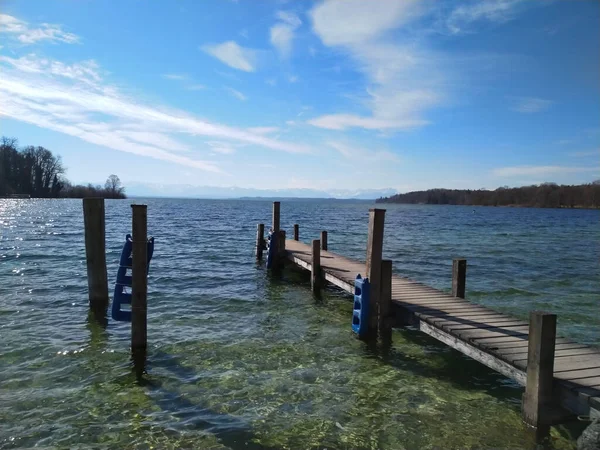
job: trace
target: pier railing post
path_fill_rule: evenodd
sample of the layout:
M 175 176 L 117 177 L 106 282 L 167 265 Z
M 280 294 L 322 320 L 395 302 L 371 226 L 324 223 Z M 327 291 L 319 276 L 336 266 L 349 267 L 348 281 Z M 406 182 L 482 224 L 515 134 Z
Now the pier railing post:
M 466 274 L 467 262 L 465 258 L 457 258 L 453 259 L 452 274 L 452 296 L 465 299 L 466 279 Z
M 108 288 L 105 247 L 105 210 L 104 199 L 100 198 L 83 198 L 84 227 L 87 270 L 89 301 L 89 306 L 95 317 L 99 322 L 104 322 L 108 306 Z
M 300 240 L 299 239 L 299 226 L 298 224 L 294 224 L 294 234 L 293 239 L 296 241 Z
M 139 380 L 144 372 L 147 347 L 147 275 L 148 271 L 147 256 L 147 205 L 132 205 L 132 292 L 131 309 L 132 313 L 131 332 L 131 345 L 135 371 Z
M 263 255 L 264 243 L 264 224 L 260 223 L 261 224 L 257 224 L 256 248 L 256 258 L 257 260 L 261 260 Z
M 557 315 L 531 310 L 530 314 L 527 373 L 527 382 L 522 405 L 524 421 L 534 427 L 550 425 L 553 400 L 553 375 L 555 348 Z
M 369 279 L 371 285 L 370 302 L 369 334 L 373 336 L 377 335 L 378 318 L 377 313 L 379 309 L 381 282 L 381 267 L 383 244 L 385 213 L 385 209 L 369 209 L 369 223 L 366 262 L 366 275 Z
M 321 240 L 320 238 L 321 244 L 321 249 L 325 251 L 329 250 L 328 249 L 328 241 L 327 243 L 328 232 L 326 231 L 321 231 Z
M 314 295 L 320 295 L 321 281 L 321 275 L 320 252 L 320 240 L 312 240 L 312 253 L 311 265 L 312 269 L 311 274 L 311 288 Z
M 379 331 L 382 341 L 391 341 L 392 321 L 391 313 L 392 309 L 392 261 L 387 259 L 381 261 L 381 284 L 380 295 L 381 293 L 379 308 Z

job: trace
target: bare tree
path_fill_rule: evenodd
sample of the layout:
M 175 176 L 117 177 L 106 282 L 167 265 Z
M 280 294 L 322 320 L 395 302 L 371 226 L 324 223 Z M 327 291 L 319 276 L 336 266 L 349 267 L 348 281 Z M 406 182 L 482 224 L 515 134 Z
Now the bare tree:
M 105 183 L 105 189 L 108 195 L 113 198 L 120 198 L 124 196 L 124 188 L 118 176 L 113 174 L 111 174 L 108 178 Z

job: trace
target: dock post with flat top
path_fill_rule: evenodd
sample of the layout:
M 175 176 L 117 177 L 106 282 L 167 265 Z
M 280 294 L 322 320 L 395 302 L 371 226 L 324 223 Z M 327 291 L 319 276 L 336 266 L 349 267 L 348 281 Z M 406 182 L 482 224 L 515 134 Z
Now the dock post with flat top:
M 105 322 L 109 299 L 105 247 L 105 206 L 103 198 L 83 198 L 84 227 L 87 269 L 89 302 L 89 306 L 96 319 L 101 323 Z
M 522 402 L 523 416 L 526 423 L 534 427 L 551 425 L 553 407 L 553 378 L 557 315 L 538 311 L 530 311 L 530 318 L 526 387 Z
M 327 243 L 328 232 L 326 231 L 321 231 L 321 240 L 320 238 L 321 244 L 321 250 L 327 251 L 328 249 L 328 241 Z
M 391 317 L 392 311 L 392 261 L 387 259 L 381 261 L 381 287 L 380 292 L 379 317 L 379 331 L 382 341 L 387 342 L 391 342 L 392 327 L 392 323 L 393 318 Z
M 299 239 L 299 226 L 298 224 L 294 224 L 294 232 L 293 239 L 296 241 L 300 240 Z
M 147 344 L 147 275 L 148 271 L 147 252 L 147 205 L 132 205 L 132 290 L 131 309 L 132 313 L 131 332 L 131 344 L 132 354 L 136 376 L 138 380 L 142 377 L 145 367 Z
M 264 224 L 260 223 L 261 224 L 257 224 L 256 248 L 256 258 L 257 260 L 261 260 L 263 255 L 264 245 Z
M 272 221 L 271 232 L 272 230 L 271 238 L 276 244 L 276 245 L 280 243 L 280 202 L 274 201 L 272 207 Z M 280 268 L 280 253 L 278 250 L 273 256 L 273 260 L 272 267 L 277 270 Z
M 382 209 L 369 209 L 369 221 L 366 264 L 366 275 L 368 278 L 371 286 L 370 301 L 369 333 L 372 337 L 377 335 L 378 318 L 377 313 L 379 306 L 381 283 L 381 268 L 385 215 L 386 210 Z
M 466 279 L 466 274 L 467 262 L 465 258 L 457 258 L 453 259 L 452 274 L 452 296 L 465 299 Z
M 315 239 L 316 240 L 312 240 L 311 265 L 312 269 L 311 274 L 311 288 L 314 295 L 320 295 L 321 281 L 321 275 L 320 252 L 320 241 Z

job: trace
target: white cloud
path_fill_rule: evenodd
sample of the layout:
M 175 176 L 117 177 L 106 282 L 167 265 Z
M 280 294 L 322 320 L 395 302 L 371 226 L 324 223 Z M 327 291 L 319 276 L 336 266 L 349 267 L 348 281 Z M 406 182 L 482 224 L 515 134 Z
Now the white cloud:
M 201 84 L 191 84 L 185 86 L 185 89 L 193 91 L 203 90 L 207 87 Z
M 598 150 L 573 152 L 569 153 L 569 156 L 578 157 L 598 156 L 600 156 L 600 149 L 596 149 Z
M 294 32 L 302 23 L 298 16 L 290 12 L 279 11 L 276 16 L 280 21 L 270 28 L 270 42 L 277 50 L 282 57 L 286 58 L 290 56 L 292 48 L 292 41 L 294 37 Z
M 516 104 L 513 108 L 513 110 L 518 112 L 525 113 L 535 113 L 547 110 L 553 103 L 552 101 L 540 98 L 530 97 L 523 97 L 519 98 Z
M 348 0 L 329 0 L 321 3 L 310 12 L 312 18 L 314 30 L 326 46 L 351 46 L 363 44 L 368 41 L 372 41 L 380 37 L 386 32 L 396 28 L 409 21 L 417 15 L 420 9 L 417 0 L 384 0 L 378 1 Z
M 511 19 L 514 15 L 515 9 L 518 5 L 523 3 L 523 0 L 495 0 L 493 1 L 481 1 L 462 4 L 450 12 L 446 20 L 446 27 L 453 33 L 460 33 L 465 31 L 468 25 L 483 20 L 495 22 L 504 22 Z
M 429 122 L 421 117 L 424 111 L 441 103 L 444 97 L 441 91 L 443 78 L 435 63 L 438 59 L 430 52 L 414 44 L 404 45 L 390 41 L 389 32 L 409 23 L 423 13 L 423 3 L 412 0 L 384 0 L 376 2 L 365 2 L 361 0 L 328 0 L 321 3 L 310 12 L 314 31 L 325 45 L 341 48 L 351 56 L 357 67 L 366 77 L 368 84 L 366 91 L 367 100 L 362 101 L 360 106 L 369 108 L 371 116 L 346 112 L 326 115 L 312 119 L 308 123 L 320 127 L 339 130 L 356 127 L 374 130 L 379 129 L 393 130 L 408 129 L 425 125 Z
M 251 128 L 247 128 L 247 130 L 253 133 L 260 134 L 271 134 L 276 132 L 280 130 L 279 129 L 278 127 L 249 127 Z
M 387 162 L 391 163 L 395 162 L 399 162 L 398 156 L 392 152 L 380 150 L 370 150 L 348 145 L 342 142 L 336 141 L 331 141 L 326 143 L 346 158 L 352 160 L 361 160 L 365 162 Z
M 574 173 L 593 172 L 600 173 L 600 167 L 578 167 L 556 166 L 514 166 L 512 167 L 505 167 L 494 169 L 492 174 L 502 177 L 508 177 L 538 175 L 554 175 Z
M 230 87 L 225 87 L 226 90 L 233 96 L 241 101 L 245 101 L 247 100 L 247 96 L 240 92 Z
M 75 34 L 63 31 L 61 26 L 47 23 L 43 23 L 38 27 L 30 27 L 28 23 L 9 15 L 0 14 L 0 34 L 6 34 L 16 39 L 23 44 L 33 44 L 39 41 L 61 42 L 70 44 L 79 42 L 79 37 Z
M 298 76 L 294 75 L 292 75 L 288 77 L 289 84 L 290 83 L 296 83 L 298 80 L 299 79 Z
M 95 63 L 86 62 L 70 65 L 57 61 L 39 58 L 32 54 L 18 59 L 1 56 L 2 72 L 0 79 L 0 115 L 73 136 L 94 144 L 118 150 L 213 172 L 221 172 L 216 162 L 201 159 L 192 147 L 179 141 L 178 136 L 205 136 L 244 145 L 250 144 L 274 150 L 293 153 L 311 152 L 308 147 L 271 138 L 244 130 L 200 119 L 184 111 L 144 103 L 124 94 L 103 80 Z
M 231 143 L 216 141 L 209 141 L 205 143 L 210 147 L 213 152 L 220 154 L 229 155 L 235 153 L 236 149 L 234 147 Z
M 219 44 L 201 46 L 201 50 L 210 55 L 216 58 L 223 63 L 235 69 L 248 72 L 254 72 L 256 68 L 256 51 L 251 49 L 246 48 L 239 46 L 235 41 L 229 41 Z
M 277 80 L 273 78 L 270 78 L 265 80 L 265 83 L 271 86 L 276 86 L 277 84 Z
M 365 117 L 348 114 L 324 115 L 306 122 L 310 124 L 322 128 L 334 130 L 343 130 L 354 127 L 358 127 L 370 130 L 397 129 L 407 129 L 425 125 L 429 122 L 418 119 L 386 119 L 370 117 Z
M 178 74 L 171 73 L 167 74 L 163 74 L 162 77 L 171 80 L 180 81 L 187 80 L 188 78 L 188 76 L 183 74 Z

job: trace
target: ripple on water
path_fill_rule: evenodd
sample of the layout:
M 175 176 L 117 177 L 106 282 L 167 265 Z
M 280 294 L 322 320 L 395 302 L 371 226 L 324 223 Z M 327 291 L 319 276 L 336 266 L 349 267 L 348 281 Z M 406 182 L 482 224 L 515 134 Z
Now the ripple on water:
M 320 303 L 315 303 L 308 290 L 306 274 L 286 271 L 282 280 L 269 276 L 253 259 L 256 222 L 270 223 L 270 202 L 262 201 L 149 200 L 149 234 L 156 236 L 156 249 L 149 276 L 149 374 L 146 386 L 136 385 L 129 362 L 130 324 L 110 322 L 105 330 L 88 321 L 81 201 L 73 200 L 0 200 L 0 418 L 0 448 L 89 446 L 96 448 L 414 448 L 531 447 L 531 436 L 521 424 L 519 406 L 522 391 L 514 383 L 413 330 L 395 331 L 393 348 L 371 348 L 353 338 L 347 322 L 352 310 L 345 294 L 327 288 Z M 385 256 L 394 259 L 395 270 L 437 288 L 449 290 L 451 258 L 464 255 L 469 261 L 468 298 L 524 318 L 529 309 L 541 307 L 560 313 L 560 332 L 590 344 L 600 344 L 597 288 L 600 232 L 597 228 L 598 212 L 479 208 L 475 218 L 469 207 L 387 206 Z M 305 241 L 327 228 L 330 248 L 350 257 L 364 259 L 369 206 L 367 202 L 289 202 L 282 203 L 282 227 L 290 231 L 293 223 L 301 223 L 300 234 Z M 121 247 L 130 226 L 130 201 L 106 201 L 106 238 L 109 282 L 114 282 Z M 554 429 L 554 447 L 570 448 L 571 444 Z

